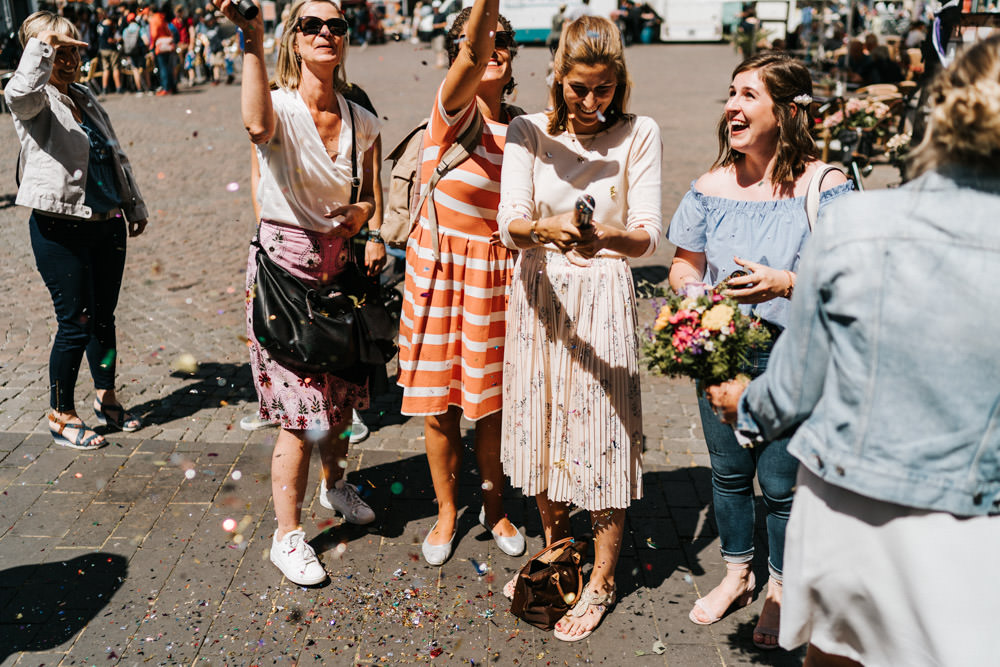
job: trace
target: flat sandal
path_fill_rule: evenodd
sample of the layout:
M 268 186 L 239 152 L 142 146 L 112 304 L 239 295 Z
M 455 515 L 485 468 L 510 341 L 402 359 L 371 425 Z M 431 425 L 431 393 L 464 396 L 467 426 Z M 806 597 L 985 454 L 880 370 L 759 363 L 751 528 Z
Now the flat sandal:
M 562 620 L 572 617 L 582 617 L 588 613 L 591 607 L 599 608 L 599 617 L 596 624 L 590 629 L 579 635 L 570 635 L 562 632 L 557 629 L 552 630 L 554 637 L 562 641 L 571 642 L 579 641 L 588 637 L 599 627 L 608 610 L 615 602 L 615 588 L 603 594 L 596 593 L 587 585 L 576 604 L 564 615 Z
M 50 413 L 47 420 L 51 436 L 56 444 L 79 450 L 94 450 L 104 447 L 107 443 L 101 435 L 88 428 L 83 422 L 68 422 L 60 420 Z M 75 435 L 71 438 L 66 432 L 67 428 L 75 431 Z M 88 433 L 91 433 L 88 437 L 83 437 Z

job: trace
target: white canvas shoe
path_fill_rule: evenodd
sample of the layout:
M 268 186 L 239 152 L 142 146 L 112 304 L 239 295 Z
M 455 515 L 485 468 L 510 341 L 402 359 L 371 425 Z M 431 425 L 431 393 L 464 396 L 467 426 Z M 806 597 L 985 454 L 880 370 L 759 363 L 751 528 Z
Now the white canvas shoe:
M 349 437 L 349 442 L 352 444 L 356 444 L 361 442 L 367 438 L 369 434 L 369 429 L 362 419 L 357 410 L 353 410 L 353 416 L 351 429 L 351 433 Z
M 342 478 L 336 482 L 333 489 L 327 489 L 325 478 L 321 481 L 320 498 L 320 504 L 324 507 L 338 512 L 343 515 L 346 521 L 353 524 L 365 525 L 375 521 L 375 512 L 359 496 L 353 485 L 346 484 Z
M 270 552 L 270 559 L 286 578 L 296 584 L 305 586 L 318 584 L 327 578 L 327 574 L 317 558 L 313 549 L 307 542 L 305 532 L 301 528 L 289 532 L 279 541 L 275 531 Z

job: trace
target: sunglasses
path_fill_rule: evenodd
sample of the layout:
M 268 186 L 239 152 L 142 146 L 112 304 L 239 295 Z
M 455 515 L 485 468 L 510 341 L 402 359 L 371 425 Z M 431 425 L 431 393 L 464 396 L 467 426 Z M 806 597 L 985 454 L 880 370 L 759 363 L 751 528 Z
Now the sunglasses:
M 319 35 L 325 25 L 332 36 L 343 36 L 347 34 L 349 29 L 349 24 L 344 18 L 332 18 L 325 21 L 317 17 L 309 16 L 299 17 L 296 27 L 297 30 L 303 34 L 312 36 Z
M 511 33 L 507 31 L 496 31 L 494 34 L 494 44 L 496 49 L 510 49 L 514 44 L 514 39 Z M 463 34 L 458 37 L 455 43 L 460 45 L 460 44 L 468 39 L 468 36 Z

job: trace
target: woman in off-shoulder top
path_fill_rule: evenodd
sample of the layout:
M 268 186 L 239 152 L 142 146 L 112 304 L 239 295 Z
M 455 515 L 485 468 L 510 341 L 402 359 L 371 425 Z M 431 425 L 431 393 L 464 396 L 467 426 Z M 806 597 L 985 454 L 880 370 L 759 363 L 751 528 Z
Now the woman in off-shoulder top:
M 673 217 L 667 238 L 678 247 L 668 277 L 675 291 L 690 282 L 728 283 L 728 294 L 742 304 L 741 309 L 760 317 L 776 339 L 785 325 L 800 252 L 810 232 L 803 199 L 812 176 L 826 166 L 816 159 L 817 149 L 810 133 L 811 76 L 802 64 L 784 55 L 762 54 L 747 59 L 735 69 L 719 128 L 720 152 L 715 164 L 691 186 Z M 696 624 L 707 625 L 719 621 L 729 608 L 749 605 L 756 590 L 751 565 L 754 554 L 754 515 L 753 478 L 757 475 L 767 513 L 769 584 L 752 642 L 761 649 L 776 649 L 780 615 L 784 539 L 798 463 L 787 451 L 788 439 L 779 439 L 750 448 L 741 448 L 731 428 L 721 422 L 701 395 L 698 404 L 712 468 L 713 502 L 727 574 L 720 584 L 695 604 L 688 617 Z M 842 173 L 834 170 L 823 179 L 820 206 L 852 189 Z M 761 374 L 766 367 L 771 344 L 750 351 L 746 371 L 751 377 Z

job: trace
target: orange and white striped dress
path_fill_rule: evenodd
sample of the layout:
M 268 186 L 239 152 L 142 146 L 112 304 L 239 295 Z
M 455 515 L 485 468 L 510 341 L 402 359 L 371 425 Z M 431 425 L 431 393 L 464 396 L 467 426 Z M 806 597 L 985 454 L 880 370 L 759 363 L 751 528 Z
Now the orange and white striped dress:
M 502 378 L 505 332 L 505 316 L 514 255 L 500 244 L 490 244 L 490 235 L 497 230 L 496 215 L 499 204 L 499 183 L 507 125 L 486 120 L 481 139 L 473 154 L 439 181 L 434 195 L 437 213 L 440 259 L 434 258 L 426 201 L 407 243 L 404 299 L 400 328 L 399 371 L 398 383 L 403 389 L 402 414 L 415 416 L 443 414 L 453 405 L 460 407 L 468 420 L 476 420 L 502 410 Z M 425 187 L 440 157 L 480 112 L 475 101 L 452 116 L 443 109 L 439 90 L 424 139 L 420 182 Z

